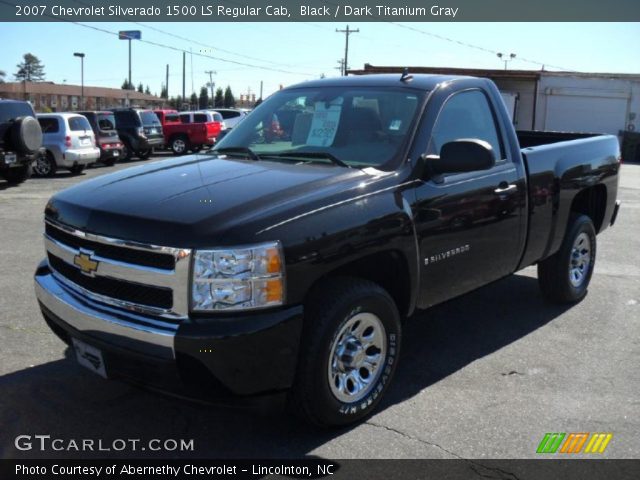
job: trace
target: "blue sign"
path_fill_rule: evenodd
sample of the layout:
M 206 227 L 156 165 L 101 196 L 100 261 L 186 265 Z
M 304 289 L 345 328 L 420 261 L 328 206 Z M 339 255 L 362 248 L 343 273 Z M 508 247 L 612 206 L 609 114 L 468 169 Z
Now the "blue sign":
M 124 40 L 133 40 L 135 39 L 140 40 L 141 38 L 141 31 L 119 31 L 119 39 Z

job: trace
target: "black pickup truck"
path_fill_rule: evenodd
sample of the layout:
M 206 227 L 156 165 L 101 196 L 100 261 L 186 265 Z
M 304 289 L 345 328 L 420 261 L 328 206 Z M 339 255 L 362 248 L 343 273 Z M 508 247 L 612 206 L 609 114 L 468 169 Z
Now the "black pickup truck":
M 405 74 L 355 77 L 314 81 L 287 88 L 268 98 L 210 152 L 131 168 L 86 181 L 55 195 L 46 206 L 44 238 L 47 256 L 35 273 L 36 293 L 44 318 L 54 332 L 75 348 L 79 362 L 105 377 L 126 379 L 169 391 L 218 400 L 287 392 L 291 407 L 304 418 L 318 425 L 343 425 L 363 418 L 375 408 L 391 382 L 398 363 L 404 320 L 417 311 L 466 293 L 537 262 L 541 289 L 552 302 L 575 302 L 585 296 L 595 262 L 596 236 L 616 220 L 620 158 L 617 138 L 605 135 L 514 131 L 499 93 L 491 81 L 478 78 Z

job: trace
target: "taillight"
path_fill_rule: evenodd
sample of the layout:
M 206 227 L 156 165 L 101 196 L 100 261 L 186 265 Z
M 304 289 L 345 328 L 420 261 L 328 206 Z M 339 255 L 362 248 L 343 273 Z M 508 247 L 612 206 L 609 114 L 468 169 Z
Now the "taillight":
M 70 136 L 66 136 L 65 139 L 65 146 L 67 147 L 71 147 L 72 145 L 71 141 L 71 137 Z

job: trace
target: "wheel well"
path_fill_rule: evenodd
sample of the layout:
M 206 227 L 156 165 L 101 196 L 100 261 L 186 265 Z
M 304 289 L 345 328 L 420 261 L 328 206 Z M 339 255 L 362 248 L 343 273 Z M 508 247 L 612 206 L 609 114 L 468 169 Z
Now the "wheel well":
M 403 254 L 395 250 L 369 255 L 342 266 L 325 275 L 316 282 L 316 284 L 332 277 L 356 277 L 366 279 L 376 283 L 386 290 L 393 299 L 402 317 L 406 317 L 410 308 L 411 286 L 410 276 L 407 261 Z
M 571 211 L 576 213 L 580 213 L 588 216 L 591 218 L 597 233 L 601 229 L 605 214 L 607 199 L 607 193 L 605 185 L 600 184 L 583 190 L 578 193 L 572 202 Z

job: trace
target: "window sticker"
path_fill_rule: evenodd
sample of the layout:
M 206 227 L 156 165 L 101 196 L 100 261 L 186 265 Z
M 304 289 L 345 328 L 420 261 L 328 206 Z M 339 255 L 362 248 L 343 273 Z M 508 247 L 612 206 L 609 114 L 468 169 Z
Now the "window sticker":
M 389 130 L 394 131 L 399 131 L 402 124 L 402 121 L 399 119 L 392 119 L 389 125 Z
M 306 144 L 310 146 L 328 146 L 333 143 L 339 123 L 341 111 L 341 105 L 337 104 L 327 105 L 323 102 L 316 102 L 310 129 Z

